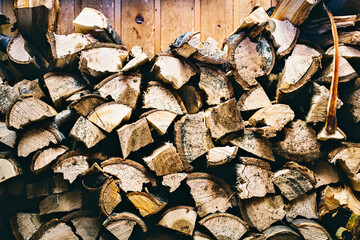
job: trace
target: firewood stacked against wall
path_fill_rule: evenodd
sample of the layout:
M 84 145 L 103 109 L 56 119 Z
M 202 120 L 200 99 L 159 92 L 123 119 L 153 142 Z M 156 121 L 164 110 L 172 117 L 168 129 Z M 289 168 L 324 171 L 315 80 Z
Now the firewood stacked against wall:
M 339 71 L 338 132 L 329 140 L 320 134 L 329 115 L 327 111 L 334 66 L 332 44 L 318 46 L 313 42 L 299 40 L 300 28 L 317 1 L 282 0 L 271 14 L 258 5 L 235 32 L 225 39 L 222 48 L 212 38 L 200 43 L 200 32 L 188 32 L 178 37 L 166 52 L 159 53 L 151 61 L 140 47 L 126 48 L 104 14 L 86 7 L 73 22 L 76 32 L 66 36 L 56 34 L 57 1 L 37 1 L 29 5 L 19 0 L 15 5 L 19 33 L 11 40 L 5 36 L 0 39 L 5 45 L 2 55 L 0 95 L 0 139 L 2 151 L 0 155 L 0 216 L 1 238 L 22 240 L 53 239 L 248 239 L 359 239 L 360 203 L 358 199 L 360 188 L 360 139 L 357 135 L 359 118 L 359 78 L 356 64 L 360 58 L 360 51 L 354 46 L 340 45 Z M 343 21 L 336 20 L 340 28 Z M 354 19 L 349 17 L 335 19 Z

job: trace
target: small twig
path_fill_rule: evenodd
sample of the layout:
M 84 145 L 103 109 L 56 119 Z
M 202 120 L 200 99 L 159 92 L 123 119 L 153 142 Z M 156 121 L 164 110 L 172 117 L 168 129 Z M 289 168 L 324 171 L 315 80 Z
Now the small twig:
M 337 107 L 337 94 L 338 90 L 339 70 L 339 43 L 337 30 L 334 19 L 332 14 L 328 9 L 325 4 L 322 0 L 323 6 L 323 7 L 327 13 L 330 19 L 332 31 L 332 33 L 334 41 L 334 50 L 333 59 L 334 63 L 333 76 L 331 84 L 330 92 L 330 96 L 328 104 L 327 111 L 325 126 L 325 130 L 327 134 L 335 134 L 335 133 L 337 129 L 337 119 L 336 115 Z

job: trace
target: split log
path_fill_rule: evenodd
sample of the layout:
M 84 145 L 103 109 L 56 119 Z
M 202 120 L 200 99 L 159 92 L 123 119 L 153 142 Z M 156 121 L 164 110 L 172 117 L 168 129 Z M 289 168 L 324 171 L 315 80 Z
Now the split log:
M 39 228 L 33 235 L 29 240 L 38 240 L 57 239 L 61 239 L 78 240 L 79 238 L 75 235 L 70 226 L 56 218 L 55 218 L 47 222 L 40 227 Z
M 192 236 L 195 226 L 196 222 L 197 214 L 193 207 L 183 206 L 177 206 L 171 208 L 164 212 L 159 222 L 158 221 L 158 225 L 180 232 L 186 235 Z
M 31 94 L 22 95 L 13 101 L 8 110 L 6 114 L 5 123 L 9 129 L 18 129 L 16 130 L 22 129 L 26 126 L 34 122 L 40 121 L 47 118 L 54 117 L 57 113 L 55 109 L 49 105 L 42 101 L 36 98 Z
M 197 231 L 195 231 L 193 235 L 193 240 L 213 240 L 215 239 L 211 236 L 207 234 Z
M 79 53 L 88 45 L 95 42 L 95 40 L 85 35 L 78 33 L 74 33 L 67 35 L 59 35 L 54 32 L 50 31 L 47 34 L 47 39 L 50 45 L 51 49 L 52 57 L 52 61 L 50 64 L 50 68 L 63 68 L 70 65 L 76 61 Z
M 94 77 L 104 77 L 111 74 L 117 73 L 122 68 L 124 63 L 128 57 L 128 52 L 124 46 L 110 43 L 94 43 L 89 45 L 83 50 L 81 52 L 79 64 L 79 70 L 84 73 Z
M 288 105 L 282 104 L 275 104 L 268 107 L 265 107 L 257 111 L 249 118 L 249 122 L 252 126 L 257 127 L 253 130 L 259 133 L 264 137 L 268 138 L 275 137 L 277 132 L 282 130 L 289 122 L 293 120 L 295 116 L 294 112 Z
M 350 114 L 352 119 L 354 123 L 356 123 L 360 122 L 360 107 L 359 109 L 360 103 L 360 89 L 358 89 L 356 90 L 346 94 L 344 97 L 345 108 L 347 109 Z
M 26 44 L 23 36 L 19 33 L 13 37 L 7 45 L 6 50 L 6 52 L 10 60 L 15 63 L 15 66 L 19 68 L 25 76 L 34 77 L 40 74 L 39 69 L 40 68 L 36 62 L 34 58 L 32 58 L 26 49 Z
M 52 101 L 56 107 L 60 107 L 64 105 L 64 100 L 73 94 L 86 88 L 87 87 L 83 80 L 76 76 L 75 75 L 56 72 L 48 72 L 50 73 L 45 74 L 43 78 L 46 86 L 48 90 Z
M 128 240 L 130 237 L 132 233 L 135 226 L 138 225 L 144 233 L 147 231 L 147 227 L 143 220 L 134 214 L 125 212 L 123 213 L 117 213 L 109 216 L 109 218 L 104 221 L 103 226 L 108 230 L 119 240 Z
M 260 231 L 262 231 L 270 227 L 274 223 L 283 219 L 286 213 L 284 209 L 285 205 L 282 196 L 278 195 L 272 196 L 267 196 L 263 198 L 255 198 L 251 199 L 243 200 L 241 206 L 241 214 L 243 218 L 249 225 L 254 227 Z
M 258 157 L 263 158 L 270 161 L 275 161 L 275 158 L 272 151 L 271 144 L 268 139 L 264 138 L 250 129 L 244 129 L 244 132 L 238 136 L 228 141 L 233 145 L 239 147 L 239 149 L 243 150 L 252 154 Z
M 189 62 L 184 59 L 179 58 L 171 55 L 159 55 L 155 57 L 155 61 L 153 67 L 151 71 L 155 78 L 169 84 L 175 89 L 181 88 L 184 84 L 188 82 L 190 78 L 196 74 L 196 68 Z
M 308 168 L 315 173 L 316 183 L 315 188 L 318 188 L 322 186 L 331 184 L 332 183 L 338 183 L 340 180 L 338 172 L 335 169 L 331 164 L 326 161 L 318 161 L 313 165 Z
M 340 56 L 339 59 L 339 84 L 342 84 L 350 82 L 354 80 L 359 76 L 351 65 L 345 58 Z M 319 78 L 315 80 L 320 83 L 330 84 L 332 80 L 332 78 L 334 74 L 333 69 L 334 71 L 334 65 L 333 58 L 331 57 L 327 57 L 330 59 L 324 59 L 324 61 L 322 61 L 323 66 L 321 71 L 318 73 L 319 77 Z
M 185 170 L 185 168 L 184 164 L 180 159 L 180 157 L 176 150 L 176 148 L 170 143 L 165 143 L 160 147 L 154 150 L 150 156 L 143 158 L 144 161 L 148 166 L 151 170 L 155 172 L 157 176 L 163 176 L 169 174 L 180 172 Z
M 185 106 L 188 113 L 190 114 L 194 114 L 198 112 L 199 112 L 203 105 L 202 97 L 201 93 L 198 89 L 191 85 L 183 85 L 178 91 L 179 94 Z
M 106 181 L 106 182 L 101 189 L 99 199 L 99 203 L 100 209 L 103 215 L 107 217 L 111 215 L 116 207 L 122 200 L 120 192 L 119 185 L 121 184 L 121 180 L 115 180 L 111 178 Z
M 172 91 L 159 82 L 149 82 L 143 95 L 143 104 L 142 108 L 147 109 L 152 109 L 165 110 L 173 112 L 179 114 L 179 115 L 186 114 L 186 109 L 180 97 L 177 93 Z
M 235 158 L 237 154 L 238 150 L 238 147 L 234 146 L 225 146 L 221 147 L 216 147 L 212 148 L 208 151 L 207 158 L 207 166 L 209 167 L 213 167 L 217 166 L 222 165 L 229 162 Z
M 324 154 L 320 151 L 321 144 L 317 141 L 316 132 L 302 120 L 297 120 L 292 122 L 291 122 L 289 126 L 284 128 L 284 140 L 277 142 L 274 147 L 274 152 L 281 156 L 293 161 L 303 162 L 305 163 L 314 162 Z
M 292 229 L 286 226 L 280 225 L 278 226 L 274 226 L 268 229 L 263 232 L 267 240 L 299 240 L 303 239 L 300 235 L 300 234 L 296 232 Z
M 278 83 L 277 90 L 277 99 L 278 101 L 282 99 L 296 94 L 309 82 L 311 78 L 317 71 L 320 65 L 320 60 L 323 52 L 320 48 L 309 43 L 297 43 L 294 48 L 290 56 L 286 59 L 284 69 L 280 75 L 280 79 Z
M 263 88 L 258 85 L 248 90 L 242 95 L 241 96 L 238 102 L 238 106 L 239 106 L 241 111 L 248 111 L 255 110 L 266 107 L 270 107 L 271 106 L 271 102 Z
M 175 54 L 179 55 L 185 58 L 187 58 L 197 51 L 197 48 L 200 42 L 200 32 L 185 32 L 175 39 L 174 43 L 170 44 L 170 51 Z
M 71 192 L 67 192 L 60 194 L 48 196 L 39 203 L 39 211 L 40 215 L 43 215 L 52 213 L 67 212 L 78 209 L 81 209 L 83 205 L 82 201 L 82 194 L 81 190 L 75 190 Z
M 180 120 L 175 123 L 175 138 L 177 150 L 182 160 L 190 163 L 207 152 L 214 147 L 209 131 L 205 125 L 205 116 L 204 112 L 200 112 L 196 114 L 187 115 L 183 116 Z
M 53 162 L 61 155 L 68 151 L 68 148 L 65 146 L 59 145 L 61 146 L 56 146 L 43 149 L 40 150 L 35 153 L 32 159 L 31 166 L 30 164 L 30 169 L 34 174 L 38 174 L 48 169 Z
M 142 52 L 136 56 L 128 62 L 125 65 L 121 70 L 121 72 L 125 72 L 134 71 L 138 70 L 140 67 L 144 65 L 148 62 L 149 62 L 149 58 L 146 54 L 145 52 Z
M 317 240 L 325 240 L 332 239 L 330 234 L 328 233 L 324 227 L 323 227 L 318 223 L 312 220 L 306 219 L 297 219 L 293 221 L 292 222 L 292 223 L 299 231 L 304 238 L 306 240 L 313 240 L 314 238 Z
M 101 163 L 101 166 L 104 172 L 114 176 L 121 180 L 120 188 L 125 192 L 134 191 L 142 191 L 143 187 L 143 184 L 151 183 L 154 186 L 156 186 L 156 182 L 149 171 L 145 167 L 138 163 L 134 161 L 130 160 L 123 160 L 120 158 L 111 158 Z
M 100 191 L 110 177 L 109 175 L 103 172 L 101 168 L 97 162 L 94 162 L 92 166 L 81 174 L 82 180 L 82 186 L 86 189 L 91 192 L 96 192 Z
M 110 96 L 114 101 L 122 103 L 129 106 L 135 110 L 140 93 L 141 75 L 139 74 L 127 74 L 117 73 L 106 78 L 93 88 L 104 98 Z
M 190 192 L 194 200 L 198 215 L 201 217 L 203 217 L 210 213 L 220 212 L 224 213 L 228 208 L 233 207 L 237 205 L 235 197 L 233 192 L 227 184 L 223 180 L 216 177 L 212 175 L 205 173 L 191 173 L 187 175 L 186 183 L 190 188 Z
M 306 122 L 308 123 L 312 123 L 325 122 L 327 111 L 327 107 L 330 95 L 330 91 L 324 86 L 322 86 L 314 82 L 311 89 L 312 97 L 311 96 L 310 108 L 306 116 Z M 343 104 L 341 100 L 338 97 L 337 102 L 337 109 L 341 108 Z
M 15 91 L 11 86 L 3 84 L 0 84 L 0 112 L 5 115 L 7 111 L 12 103 L 18 96 Z
M 140 192 L 130 192 L 132 193 L 127 193 L 126 196 L 130 201 L 138 210 L 142 217 L 148 217 L 153 215 L 157 213 L 163 209 L 167 204 L 168 202 L 164 200 L 159 197 L 152 195 L 148 193 Z
M 16 143 L 17 135 L 16 131 L 9 130 L 7 127 L 5 122 L 1 121 L 0 122 L 0 142 L 5 145 L 9 147 L 14 148 Z
M 125 158 L 132 152 L 134 152 L 147 145 L 154 142 L 154 141 L 151 134 L 150 128 L 145 118 L 141 118 L 141 119 L 131 124 L 128 124 L 123 126 L 119 129 L 117 131 L 123 156 Z
M 293 25 L 298 26 L 302 24 L 308 16 L 313 7 L 321 0 L 308 1 L 310 0 L 300 0 L 302 1 L 294 0 L 284 0 L 279 2 L 275 10 L 271 16 L 273 18 L 280 20 L 289 20 Z
M 52 128 L 33 128 L 28 130 L 23 134 L 21 135 L 17 146 L 17 152 L 18 156 L 22 157 L 26 157 L 30 154 L 36 151 L 44 148 L 50 145 L 51 144 L 57 144 L 61 142 L 63 140 L 64 136 L 58 131 Z
M 351 189 L 351 188 L 346 185 L 343 187 L 334 187 L 328 186 L 323 190 L 322 190 L 320 199 L 319 204 L 319 216 L 322 217 L 327 214 L 338 210 L 341 208 L 346 208 L 358 215 L 360 215 L 360 202 Z
M 0 183 L 5 181 L 9 179 L 17 176 L 22 174 L 22 170 L 16 159 L 12 158 L 8 153 L 0 153 Z
M 21 81 L 16 83 L 13 87 L 16 94 L 16 95 L 21 96 L 24 91 L 28 91 L 32 93 L 36 99 L 45 99 L 46 97 L 46 96 L 41 86 L 42 85 L 38 79 L 32 80 L 32 81 L 25 79 L 24 79 Z
M 217 105 L 224 101 L 231 99 L 234 95 L 233 87 L 230 81 L 224 72 L 217 68 L 206 65 L 199 64 L 200 74 L 199 88 L 203 90 L 207 97 L 205 102 L 209 105 Z
M 17 240 L 29 240 L 35 232 L 39 229 L 42 224 L 44 224 L 44 220 L 42 220 L 40 215 L 35 213 L 17 213 L 16 215 L 11 217 L 10 224 L 14 235 Z
M 285 208 L 286 214 L 286 218 L 288 222 L 292 222 L 296 217 L 300 216 L 304 217 L 308 219 L 318 219 L 318 213 L 316 197 L 316 193 L 309 194 L 305 193 L 296 199 L 287 204 Z
M 265 9 L 259 5 L 255 5 L 248 16 L 246 16 L 238 28 L 232 35 L 233 36 L 240 34 L 241 36 L 241 31 L 245 31 L 248 32 L 251 38 L 254 38 L 266 27 L 270 20 L 270 18 Z
M 230 37 L 229 38 L 237 37 L 235 40 L 229 40 L 234 43 L 230 46 L 228 46 L 227 60 L 230 64 L 236 81 L 244 90 L 248 90 L 254 86 L 258 85 L 257 78 L 270 74 L 271 71 L 275 63 L 275 52 L 273 47 L 266 38 L 262 37 L 256 42 L 251 41 L 249 37 L 247 37 L 245 33 L 242 32 L 238 34 Z
M 74 101 L 80 98 L 85 95 L 88 95 L 92 93 L 92 91 L 88 89 L 83 89 L 85 90 L 81 90 L 73 94 L 64 100 L 66 104 L 70 104 Z
M 260 162 L 263 162 L 259 164 L 266 166 L 262 167 L 250 164 L 235 164 L 236 174 L 236 190 L 238 191 L 238 195 L 240 199 L 248 199 L 254 197 L 263 197 L 269 193 L 275 193 L 275 189 L 272 180 L 273 174 L 271 171 L 270 165 L 266 162 L 262 161 L 263 160 L 253 159 Z
M 151 111 L 145 113 L 140 117 L 145 117 L 148 122 L 150 126 L 150 127 L 155 129 L 159 135 L 164 135 L 174 120 L 176 118 L 177 114 L 169 111 L 155 110 L 149 110 Z
M 266 30 L 270 32 L 270 37 L 272 41 L 275 48 L 277 48 L 276 53 L 277 57 L 282 57 L 290 53 L 297 41 L 300 33 L 299 29 L 294 26 L 290 21 L 286 20 L 282 21 L 274 18 L 270 20 L 268 25 L 266 26 Z
M 73 101 L 69 106 L 70 109 L 74 109 L 77 113 L 84 117 L 85 117 L 94 109 L 98 106 L 106 102 L 108 100 L 107 99 L 101 96 L 94 94 L 87 94 L 83 96 L 82 96 L 76 100 Z
M 81 13 L 77 16 L 73 22 L 76 31 L 82 33 L 86 34 L 90 33 L 95 37 L 102 41 L 114 43 L 121 45 L 123 44 L 119 36 L 115 30 L 111 25 L 109 20 L 100 12 L 92 8 L 86 8 L 82 9 Z
M 17 22 L 17 26 L 19 31 L 23 36 L 26 40 L 28 45 L 32 45 L 36 48 L 30 51 L 37 51 L 46 59 L 49 57 L 50 49 L 49 43 L 47 42 L 46 35 L 48 31 L 56 31 L 58 14 L 59 12 L 59 0 L 54 0 L 48 1 L 42 0 L 33 2 L 29 2 L 26 0 L 16 0 L 14 6 L 14 10 Z
M 69 136 L 74 138 L 76 140 L 83 143 L 87 148 L 90 148 L 94 146 L 106 137 L 106 136 L 97 126 L 87 119 L 81 116 L 80 116 L 74 125 L 70 132 Z
M 219 49 L 218 47 L 218 43 L 213 39 L 209 37 L 206 41 L 200 42 L 197 46 L 196 50 L 197 50 L 192 56 L 192 58 L 200 62 L 217 65 L 221 65 L 224 64 L 225 60 L 225 52 Z
M 91 111 L 87 117 L 88 120 L 95 124 L 100 128 L 109 133 L 111 132 L 120 125 L 123 121 L 128 121 L 132 113 L 132 108 L 126 105 L 120 103 L 114 102 L 108 102 L 96 107 L 93 111 Z
M 316 182 L 314 173 L 309 169 L 294 162 L 289 162 L 284 167 L 289 167 L 281 170 L 276 171 L 272 179 L 274 184 L 279 188 L 283 196 L 284 196 L 290 201 L 295 199 L 310 190 L 313 189 Z
M 216 213 L 208 216 L 200 220 L 199 224 L 207 228 L 217 239 L 221 239 L 238 240 L 247 232 L 248 228 L 247 224 L 243 220 L 236 216 L 228 213 Z
M 56 162 L 52 167 L 53 172 L 56 173 L 61 173 L 63 174 L 63 178 L 67 180 L 71 183 L 73 183 L 79 175 L 80 175 L 90 167 L 88 161 L 89 156 L 80 152 L 76 151 L 68 151 L 57 158 Z
M 206 124 L 210 131 L 212 138 L 218 139 L 229 133 L 236 132 L 244 129 L 244 126 L 240 110 L 236 105 L 237 105 L 235 98 L 231 99 L 218 105 L 219 106 L 208 108 L 205 112 L 205 116 Z
M 95 213 L 90 210 L 79 210 L 70 213 L 63 217 L 61 220 L 67 223 L 72 225 L 75 229 L 75 234 L 80 237 L 84 240 L 89 240 L 96 239 L 100 231 L 100 229 L 102 225 L 99 218 Z
M 169 191 L 171 193 L 175 191 L 181 184 L 181 183 L 187 176 L 187 174 L 185 173 L 172 173 L 174 174 L 170 174 L 163 176 L 162 185 L 163 185 L 170 188 Z
M 62 193 L 68 191 L 68 182 L 63 179 L 61 175 L 54 175 L 54 176 L 46 178 L 44 180 L 32 183 L 25 185 L 27 199 L 37 198 L 51 195 L 52 194 L 57 194 Z

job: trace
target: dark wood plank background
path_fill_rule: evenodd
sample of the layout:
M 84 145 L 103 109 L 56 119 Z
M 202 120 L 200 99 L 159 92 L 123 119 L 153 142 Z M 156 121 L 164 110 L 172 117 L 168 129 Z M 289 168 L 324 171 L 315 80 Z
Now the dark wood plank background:
M 68 34 L 74 32 L 72 24 L 73 19 L 79 14 L 84 7 L 92 7 L 104 13 L 109 19 L 121 37 L 124 44 L 129 48 L 134 45 L 138 45 L 143 46 L 148 55 L 152 56 L 156 53 L 167 49 L 170 43 L 180 34 L 187 31 L 201 31 L 201 37 L 203 41 L 210 37 L 214 38 L 220 45 L 224 38 L 237 28 L 246 15 L 248 15 L 253 6 L 258 3 L 266 9 L 276 4 L 276 0 L 60 0 L 60 11 L 58 29 L 58 34 Z M 13 0 L 0 0 L 0 11 L 7 15 L 14 23 L 13 4 Z M 144 21 L 140 25 L 135 21 L 136 17 L 142 17 Z

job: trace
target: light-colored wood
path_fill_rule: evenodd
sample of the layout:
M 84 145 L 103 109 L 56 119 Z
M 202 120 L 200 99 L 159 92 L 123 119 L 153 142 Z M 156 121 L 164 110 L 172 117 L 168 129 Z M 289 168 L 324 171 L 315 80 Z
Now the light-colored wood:
M 164 1 L 162 0 L 161 3 L 161 51 L 164 51 L 169 48 L 169 46 L 178 36 L 184 32 L 190 32 L 194 31 L 194 8 L 195 0 L 168 0 Z M 174 11 L 174 9 L 181 9 L 181 11 Z
M 197 216 L 197 214 L 193 207 L 183 206 L 177 206 L 169 209 L 165 212 L 163 213 L 162 217 L 158 223 L 158 225 L 175 230 L 176 231 L 183 233 L 187 235 L 192 235 L 194 230 Z
M 37 231 L 44 222 L 43 218 L 42 220 L 39 214 L 33 213 L 17 213 L 16 215 L 11 218 L 10 222 L 13 233 L 17 240 L 18 239 L 29 240 L 33 234 Z
M 291 122 L 289 126 L 284 128 L 285 135 L 284 140 L 277 142 L 274 147 L 274 152 L 290 160 L 301 162 L 313 162 L 320 158 L 323 155 L 320 149 L 321 145 L 317 140 L 315 130 L 310 127 L 302 120 L 298 119 L 298 120 Z
M 6 154 L 1 154 L 0 157 L 0 182 L 3 182 L 9 179 L 17 176 L 21 174 L 22 174 L 22 170 L 20 166 L 15 159 L 12 158 Z
M 116 102 L 109 102 L 96 107 L 92 112 L 91 111 L 87 117 L 88 121 L 89 120 L 100 128 L 109 133 L 111 132 L 120 125 L 123 121 L 128 121 L 132 113 L 132 108 L 126 105 Z
M 61 221 L 60 221 L 56 218 L 55 218 L 47 222 L 40 227 L 39 228 L 30 239 L 31 240 L 39 240 L 58 239 L 78 240 L 79 238 L 75 235 L 70 226 Z
M 177 114 L 169 111 L 155 110 L 151 110 L 150 112 L 144 113 L 146 114 L 145 117 L 147 120 L 150 126 L 155 129 L 158 133 L 160 135 L 164 135 L 167 131 L 170 126 L 174 120 L 176 118 Z
M 142 52 L 142 53 L 136 56 L 128 62 L 125 65 L 121 70 L 122 72 L 135 71 L 140 67 L 142 66 L 149 61 L 149 59 L 145 52 Z
M 30 92 L 34 95 L 35 98 L 43 100 L 47 97 L 46 96 L 42 86 L 42 83 L 37 79 L 31 80 L 23 79 L 15 84 L 13 87 L 16 94 L 16 95 L 20 95 L 19 96 L 23 94 L 23 92 L 29 91 Z
M 16 98 L 18 95 L 13 87 L 4 84 L 0 84 L 0 112 L 5 115 L 11 104 Z
M 114 101 L 122 103 L 129 106 L 134 109 L 135 109 L 140 94 L 141 74 L 127 74 L 117 73 L 106 78 L 94 87 L 96 91 L 104 98 L 110 96 Z
M 181 98 L 182 99 L 188 113 L 190 114 L 194 114 L 198 112 L 199 112 L 203 105 L 202 94 L 199 89 L 189 84 L 181 87 L 178 91 L 179 94 Z
M 201 217 L 203 217 L 210 213 L 222 212 L 226 212 L 227 208 L 233 207 L 237 205 L 234 194 L 229 185 L 222 180 L 210 174 L 197 172 L 195 173 L 191 173 L 187 175 L 186 183 L 190 188 L 190 192 L 194 200 L 198 215 Z
M 284 225 L 277 225 L 275 226 L 270 227 L 272 228 L 267 229 L 263 232 L 267 240 L 302 240 L 303 238 L 296 232 L 291 228 Z
M 316 193 L 313 193 L 309 194 L 305 193 L 298 198 L 294 200 L 287 204 L 285 208 L 287 221 L 289 222 L 293 221 L 296 217 L 301 216 L 310 219 L 318 219 L 318 213 L 316 197 L 317 197 Z
M 155 45 L 154 48 L 155 53 L 156 53 L 160 52 L 161 46 L 161 0 L 154 0 L 155 15 L 154 20 L 155 29 L 154 32 L 155 37 L 154 44 Z
M 58 157 L 56 162 L 53 166 L 52 168 L 54 173 L 61 173 L 63 174 L 63 178 L 67 180 L 71 183 L 75 181 L 78 175 L 79 176 L 80 175 L 90 167 L 88 161 L 87 163 L 88 157 L 86 155 L 76 151 L 69 151 L 59 157 Z
M 170 193 L 175 191 L 180 185 L 183 180 L 187 177 L 187 174 L 185 173 L 172 173 L 174 174 L 170 174 L 163 176 L 162 185 L 163 185 L 170 188 L 169 191 Z
M 78 189 L 71 192 L 68 192 L 60 194 L 48 196 L 39 203 L 39 211 L 40 215 L 43 215 L 52 213 L 67 212 L 78 209 L 82 208 L 83 205 L 82 200 L 82 194 L 81 190 Z
M 134 214 L 125 212 L 123 213 L 117 213 L 110 216 L 104 221 L 103 226 L 108 230 L 119 240 L 128 240 L 132 234 L 133 228 L 137 225 L 140 227 L 143 232 L 147 232 L 147 227 L 143 220 Z
M 113 212 L 115 208 L 122 200 L 120 192 L 119 185 L 121 184 L 121 180 L 115 180 L 111 178 L 112 179 L 108 179 L 108 180 L 101 189 L 99 199 L 99 203 L 100 209 L 104 216 L 108 216 L 113 213 Z
M 133 123 L 124 125 L 119 129 L 117 131 L 123 156 L 125 158 L 132 152 L 134 152 L 147 145 L 154 142 L 154 141 L 151 134 L 150 128 L 146 119 L 144 118 L 143 118 Z
M 212 138 L 218 139 L 222 137 L 227 134 L 240 131 L 244 128 L 243 120 L 241 114 L 240 109 L 237 105 L 235 97 L 229 100 L 214 107 L 208 108 L 205 112 L 205 116 L 206 124 L 210 131 Z
M 327 240 L 332 239 L 330 234 L 327 232 L 325 228 L 318 223 L 312 220 L 306 219 L 297 219 L 291 222 L 294 224 L 304 238 L 306 240 L 313 240 L 316 235 L 316 240 Z
M 208 150 L 214 147 L 214 145 L 211 138 L 210 133 L 205 124 L 205 117 L 204 112 L 200 112 L 196 114 L 188 114 L 184 116 L 178 121 L 175 124 L 175 136 L 176 146 L 182 160 L 190 163 L 199 157 L 208 152 Z
M 199 224 L 205 227 L 218 239 L 238 240 L 247 232 L 248 228 L 247 224 L 243 220 L 236 216 L 228 213 L 216 213 L 208 216 L 200 220 Z
M 281 195 L 269 195 L 263 198 L 257 198 L 249 199 L 242 201 L 241 211 L 243 219 L 250 225 L 254 227 L 260 231 L 262 231 L 270 227 L 274 223 L 284 218 L 286 213 L 284 209 L 285 205 L 283 199 Z
M 238 151 L 238 147 L 234 146 L 224 146 L 222 147 L 215 147 L 210 149 L 207 155 L 207 165 L 210 166 L 218 166 L 226 163 L 229 162 L 236 157 Z
M 134 45 L 143 46 L 145 52 L 151 59 L 155 53 L 155 33 L 154 35 L 155 27 L 155 10 L 154 1 L 142 0 L 134 0 L 132 1 L 122 1 L 121 13 L 122 19 L 122 25 L 121 34 L 124 45 L 129 49 Z
M 74 125 L 70 132 L 69 136 L 74 138 L 76 140 L 83 143 L 87 148 L 90 148 L 94 146 L 106 137 L 106 136 L 97 126 L 87 119 L 81 116 L 80 116 Z
M 41 100 L 36 98 L 31 94 L 22 95 L 13 101 L 8 110 L 6 116 L 5 122 L 8 128 L 17 130 L 22 129 L 27 125 L 32 124 L 30 123 L 37 122 L 49 118 L 54 117 L 57 113 L 55 109 L 46 103 Z
M 172 143 L 165 143 L 165 144 L 158 148 L 154 150 L 150 156 L 143 158 L 144 161 L 152 171 L 155 171 L 156 175 L 159 176 L 180 172 L 184 170 L 185 170 L 184 164 L 183 163 L 180 159 L 180 157 Z
M 266 107 L 270 107 L 271 103 L 269 98 L 264 90 L 261 86 L 256 86 L 246 91 L 240 98 L 238 104 L 242 112 L 243 111 L 248 111 L 255 110 Z
M 225 37 L 229 35 L 233 30 L 233 1 L 221 0 L 217 1 L 207 0 L 200 0 L 201 15 L 200 19 L 201 23 L 201 40 L 204 41 L 209 37 L 213 38 L 219 43 L 221 43 Z
M 148 217 L 153 215 L 157 213 L 163 209 L 166 205 L 168 201 L 165 201 L 159 197 L 152 195 L 148 193 L 140 192 L 132 192 L 127 194 L 126 195 L 126 196 L 129 200 L 138 210 L 142 217 Z
M 7 127 L 5 122 L 1 121 L 0 122 L 0 142 L 12 148 L 14 148 L 16 141 L 17 135 L 16 131 L 9 130 Z
M 141 164 L 131 160 L 123 160 L 120 158 L 111 158 L 105 161 L 100 164 L 104 172 L 114 176 L 121 180 L 121 184 L 119 184 L 121 189 L 126 192 L 133 191 L 142 191 L 144 184 L 151 183 L 154 187 L 156 184 L 155 180 L 149 171 Z
M 318 161 L 313 165 L 309 166 L 309 169 L 314 172 L 316 180 L 316 183 L 315 188 L 318 188 L 322 186 L 331 184 L 332 183 L 336 183 L 340 181 L 340 179 L 339 174 L 333 165 L 326 161 Z
M 72 102 L 69 106 L 70 109 L 74 109 L 77 113 L 84 117 L 85 117 L 94 109 L 98 106 L 106 102 L 108 100 L 107 99 L 96 94 L 86 94 L 73 101 Z

